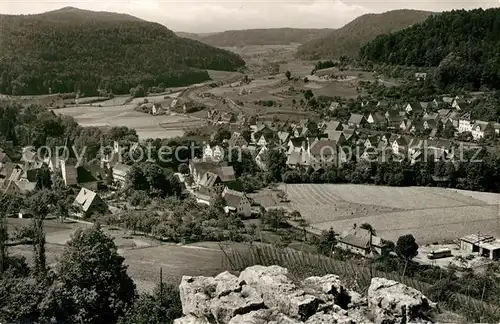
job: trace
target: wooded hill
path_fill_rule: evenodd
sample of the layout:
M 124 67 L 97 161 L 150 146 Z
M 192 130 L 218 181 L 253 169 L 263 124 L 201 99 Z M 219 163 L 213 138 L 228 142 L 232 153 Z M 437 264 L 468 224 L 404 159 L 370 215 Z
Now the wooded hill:
M 224 47 L 254 45 L 286 45 L 294 43 L 303 44 L 314 39 L 320 38 L 325 36 L 334 29 L 311 29 L 289 28 L 270 28 L 267 29 L 230 30 L 218 33 L 205 34 L 177 33 L 180 36 L 198 40 L 210 45 Z
M 95 12 L 71 8 L 65 8 L 55 11 L 34 15 L 0 15 L 0 93 L 13 94 L 43 94 L 51 91 L 65 93 L 79 90 L 87 95 L 97 94 L 97 89 L 105 89 L 116 94 L 128 93 L 130 88 L 142 83 L 145 87 L 154 86 L 180 86 L 208 80 L 210 75 L 203 69 L 234 71 L 245 64 L 242 58 L 235 54 L 195 41 L 176 36 L 174 32 L 159 24 L 145 21 L 128 15 L 105 12 Z
M 361 16 L 339 29 L 332 31 L 325 37 L 311 41 L 299 47 L 297 56 L 304 59 L 321 59 L 325 58 L 330 59 L 342 56 L 357 56 L 362 45 L 374 39 L 379 35 L 395 32 L 414 24 L 421 22 L 433 14 L 432 12 L 412 10 L 396 10 L 378 14 L 368 14 Z
M 480 9 L 469 11 L 462 10 L 447 12 L 432 17 L 422 23 L 393 34 L 381 36 L 364 46 L 361 51 L 361 55 L 364 59 L 396 65 L 409 65 L 433 67 L 437 67 L 434 77 L 437 84 L 441 87 L 465 87 L 477 89 L 482 85 L 495 88 L 500 88 L 500 8 L 485 10 Z

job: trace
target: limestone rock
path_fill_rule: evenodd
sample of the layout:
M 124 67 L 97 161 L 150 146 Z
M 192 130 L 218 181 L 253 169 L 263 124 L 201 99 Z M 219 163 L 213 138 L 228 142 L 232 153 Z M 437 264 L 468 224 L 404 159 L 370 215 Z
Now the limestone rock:
M 268 310 L 263 310 L 253 311 L 249 313 L 242 315 L 238 315 L 233 318 L 228 324 L 302 324 L 303 322 L 290 318 L 285 315 L 280 313 L 276 313 L 271 310 L 267 309 Z
M 228 323 L 234 316 L 241 314 L 246 314 L 250 312 L 262 309 L 266 307 L 263 300 L 254 288 L 245 285 L 240 292 L 232 292 L 228 295 L 224 295 L 217 299 L 213 299 L 210 305 L 210 311 L 216 321 L 220 323 Z
M 188 315 L 174 320 L 173 324 L 210 324 L 210 322 L 204 318 L 200 318 L 190 315 Z
M 335 323 L 342 324 L 356 324 L 356 322 L 354 321 L 349 317 L 345 315 L 338 313 L 330 313 L 326 314 L 326 313 L 321 312 L 315 314 L 308 319 L 305 323 L 306 324 L 331 324 Z
M 182 310 L 184 315 L 191 315 L 202 318 L 210 316 L 209 307 L 212 301 L 211 300 L 214 296 L 216 289 L 216 283 L 213 277 L 195 277 L 183 276 L 179 287 L 180 297 L 182 305 Z
M 390 280 L 383 278 L 373 278 L 368 291 L 368 299 L 369 307 L 375 318 L 375 323 L 397 323 L 402 322 L 407 323 L 411 321 L 426 320 L 437 310 L 436 304 L 427 299 L 422 293 L 417 290 L 395 281 Z
M 256 289 L 261 294 L 264 301 L 268 307 L 277 309 L 280 312 L 296 319 L 306 319 L 310 316 L 315 313 L 320 302 L 314 295 L 306 294 L 304 290 L 296 286 L 287 276 L 288 270 L 278 266 L 272 266 L 268 267 L 262 266 L 253 266 L 242 271 L 239 278 Z

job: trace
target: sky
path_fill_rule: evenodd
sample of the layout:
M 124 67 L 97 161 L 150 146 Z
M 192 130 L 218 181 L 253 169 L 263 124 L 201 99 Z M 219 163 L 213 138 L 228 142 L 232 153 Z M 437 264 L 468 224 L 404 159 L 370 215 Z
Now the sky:
M 455 9 L 489 8 L 500 6 L 500 0 L 491 0 L 487 1 L 477 0 L 384 0 L 295 0 L 289 1 L 281 0 L 250 0 L 244 1 L 222 0 L 127 0 L 99 0 L 82 0 L 76 1 L 54 0 L 0 0 L 0 14 L 26 14 L 39 13 L 69 6 L 89 10 L 127 13 L 143 19 L 160 23 L 175 31 L 192 32 L 196 33 L 215 32 L 236 29 L 292 27 L 299 28 L 339 28 L 360 15 L 367 13 L 378 13 L 398 9 L 414 9 L 434 11 L 445 11 Z

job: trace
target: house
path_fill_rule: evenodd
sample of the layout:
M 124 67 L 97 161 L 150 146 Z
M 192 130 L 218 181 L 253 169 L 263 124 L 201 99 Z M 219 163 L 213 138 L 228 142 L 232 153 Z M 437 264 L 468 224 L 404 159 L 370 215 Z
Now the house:
M 343 126 L 341 122 L 333 120 L 331 120 L 329 121 L 324 123 L 324 125 L 322 128 L 323 132 L 332 131 L 341 131 L 343 130 Z
M 344 145 L 347 141 L 347 140 L 343 132 L 341 131 L 326 131 L 325 134 L 327 135 L 326 138 L 333 141 L 337 142 L 340 145 Z
M 406 151 L 408 144 L 405 138 L 403 137 L 399 137 L 393 141 L 391 145 L 392 149 L 392 150 L 395 154 L 399 154 L 404 152 L 405 151 Z
M 288 149 L 287 154 L 291 154 L 293 152 L 299 152 L 299 153 L 307 149 L 308 143 L 307 144 L 307 139 L 298 137 L 300 138 L 291 138 L 288 143 Z
M 436 121 L 437 120 L 431 119 L 427 120 L 425 120 L 423 121 L 423 125 L 424 129 L 437 129 L 438 127 L 438 125 Z
M 261 135 L 261 136 L 257 142 L 257 146 L 263 147 L 261 146 L 267 146 L 274 143 L 275 138 L 275 134 L 265 133 Z
M 351 115 L 348 121 L 348 124 L 350 127 L 361 128 L 365 127 L 368 123 L 366 119 L 363 115 L 357 114 L 351 114 Z
M 367 122 L 371 125 L 381 127 L 386 125 L 387 124 L 386 117 L 382 114 L 378 112 L 373 112 L 375 113 L 371 113 L 368 115 Z
M 36 188 L 36 182 L 19 181 L 3 179 L 1 180 L 0 181 L 0 192 L 6 195 L 12 195 L 10 196 L 22 194 L 24 195 L 28 194 Z
M 310 165 L 314 170 L 324 169 L 333 165 L 337 166 L 339 165 L 338 156 L 338 146 L 337 142 L 331 140 L 325 139 L 321 139 L 310 144 L 310 146 L 308 150 Z
M 454 99 L 452 103 L 452 108 L 458 111 L 463 111 L 469 108 L 470 107 L 470 103 L 463 99 Z
M 476 253 L 491 260 L 496 260 L 500 259 L 500 240 L 495 238 L 490 235 L 482 235 L 479 233 L 477 234 L 473 234 L 460 238 L 460 248 L 471 253 Z
M 446 104 L 451 106 L 454 100 L 458 98 L 448 97 L 446 96 L 442 98 L 442 102 Z
M 427 73 L 422 72 L 419 72 L 415 73 L 415 80 L 420 81 L 425 81 L 427 78 Z
M 22 147 L 22 154 L 21 161 L 27 163 L 36 161 L 37 153 L 36 148 L 32 146 Z
M 425 112 L 422 119 L 425 120 L 437 120 L 439 117 L 438 113 L 436 112 Z
M 99 186 L 109 179 L 109 170 L 99 164 L 90 164 L 83 166 L 77 166 L 77 182 L 79 186 L 85 188 L 96 191 L 99 189 Z
M 266 134 L 265 135 L 265 137 L 270 138 L 274 137 L 276 133 L 275 131 L 265 124 L 261 124 L 263 125 L 258 126 L 255 131 L 251 134 L 251 138 L 252 142 L 256 143 L 261 139 L 262 135 Z
M 401 122 L 406 118 L 402 116 L 401 116 L 398 111 L 391 110 L 386 112 L 386 116 L 389 129 L 390 128 L 399 128 L 401 124 Z
M 472 132 L 473 123 L 474 123 L 471 118 L 471 114 L 469 113 L 465 113 L 459 117 L 458 124 L 458 132 L 461 133 L 468 132 Z
M 12 161 L 8 155 L 1 149 L 0 150 L 0 164 L 8 163 L 12 162 Z
M 234 170 L 232 166 L 227 166 L 224 162 L 220 163 L 211 161 L 205 161 L 197 159 L 192 159 L 194 160 L 190 160 L 189 166 L 193 181 L 195 185 L 200 186 L 206 172 L 210 172 L 213 174 L 217 175 L 220 180 L 220 183 L 226 185 L 230 184 L 236 180 Z
M 67 163 L 67 161 L 63 160 L 60 161 L 62 177 L 64 182 L 66 186 L 75 186 L 78 184 L 77 179 L 77 166 L 70 163 Z
M 203 149 L 203 160 L 208 161 L 221 162 L 224 158 L 224 150 L 221 146 L 217 145 L 213 147 L 212 147 L 208 144 L 207 143 Z
M 390 106 L 389 105 L 388 101 L 384 100 L 380 100 L 379 102 L 378 100 L 376 107 L 382 109 L 386 109 Z
M 409 131 L 411 128 L 412 124 L 412 120 L 406 119 L 405 119 L 401 121 L 399 128 L 403 131 Z
M 228 144 L 229 148 L 238 147 L 244 147 L 248 146 L 248 142 L 245 139 L 241 133 L 237 132 L 233 132 L 230 139 L 228 140 Z
M 286 145 L 288 142 L 290 137 L 290 133 L 288 132 L 283 131 L 279 131 L 277 134 L 278 139 L 281 146 Z
M 305 151 L 296 152 L 298 151 L 293 151 L 287 155 L 287 159 L 286 163 L 287 167 L 291 168 L 295 168 L 299 166 L 306 166 L 310 165 L 309 154 Z
M 500 123 L 495 123 L 497 122 L 493 123 L 493 125 L 494 131 L 496 135 L 500 134 Z
M 342 107 L 342 104 L 338 102 L 335 102 L 335 101 L 331 103 L 329 107 L 329 111 L 333 112 Z
M 422 108 L 425 112 L 426 111 L 430 108 L 431 108 L 431 104 L 428 102 L 419 102 L 419 104 Z
M 251 204 L 249 200 L 246 196 L 245 193 L 229 189 L 226 187 L 222 193 L 222 197 L 224 198 L 227 208 L 227 212 L 232 211 L 244 216 L 247 217 L 251 216 Z
M 122 185 L 126 183 L 127 175 L 131 168 L 130 166 L 124 164 L 118 163 L 113 166 L 112 171 L 112 177 L 115 182 L 122 184 Z
M 404 106 L 404 110 L 405 110 L 407 114 L 412 114 L 414 115 L 419 114 L 423 112 L 423 110 L 422 106 L 418 103 L 409 103 Z
M 105 214 L 109 212 L 109 209 L 107 205 L 101 198 L 98 194 L 91 190 L 84 188 L 82 188 L 75 199 L 73 205 L 81 209 L 81 215 L 79 212 L 79 216 L 87 217 L 93 214 Z
M 492 123 L 491 122 L 481 121 L 475 121 L 473 125 L 471 133 L 474 140 L 478 140 L 487 137 L 492 136 L 495 132 L 495 130 Z
M 409 129 L 410 132 L 415 134 L 416 133 L 422 132 L 425 128 L 424 123 L 420 121 L 414 121 L 411 125 Z
M 365 148 L 374 148 L 378 147 L 378 145 L 379 141 L 377 136 L 369 136 L 365 139 L 367 140 L 364 140 L 363 145 Z
M 164 111 L 161 105 L 161 104 L 154 103 L 151 109 L 151 114 L 154 115 L 159 115 L 164 113 Z
M 349 252 L 360 255 L 364 257 L 374 257 L 384 255 L 388 251 L 388 247 L 381 238 L 377 236 L 372 234 L 370 230 L 360 228 L 356 226 L 344 236 L 340 238 L 336 247 Z

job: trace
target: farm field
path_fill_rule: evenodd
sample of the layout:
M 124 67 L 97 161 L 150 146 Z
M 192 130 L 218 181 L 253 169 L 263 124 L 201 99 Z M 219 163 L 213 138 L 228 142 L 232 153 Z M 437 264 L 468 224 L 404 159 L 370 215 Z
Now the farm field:
M 290 200 L 289 209 L 299 211 L 304 218 L 308 220 L 313 228 L 324 230 L 332 228 L 338 233 L 342 233 L 350 229 L 355 224 L 369 223 L 376 229 L 378 234 L 385 239 L 396 240 L 400 235 L 413 234 L 419 243 L 426 244 L 438 241 L 450 241 L 472 233 L 480 232 L 493 235 L 500 236 L 500 218 L 498 202 L 500 195 L 495 200 L 490 196 L 481 200 L 475 193 L 441 188 L 415 187 L 407 187 L 403 188 L 376 186 L 343 184 L 339 185 L 329 184 L 299 184 L 295 185 L 281 185 L 281 189 L 286 192 Z
M 180 136 L 184 135 L 184 126 L 182 122 L 191 119 L 181 115 L 167 115 L 153 116 L 134 110 L 134 104 L 127 105 L 103 106 L 102 107 L 94 106 L 81 106 L 58 109 L 56 112 L 64 115 L 72 116 L 82 126 L 92 126 L 103 127 L 124 126 L 136 129 L 140 139 L 155 138 L 168 138 Z M 170 127 L 167 129 L 162 126 L 170 123 L 178 123 L 178 127 Z
M 128 266 L 127 272 L 133 278 L 140 292 L 151 292 L 159 278 L 159 269 L 162 268 L 164 281 L 169 281 L 177 285 L 183 275 L 215 275 L 227 269 L 224 256 L 217 243 L 206 242 L 189 245 L 179 245 L 168 243 L 162 243 L 136 235 L 132 236 L 129 232 L 104 226 L 103 230 L 113 237 L 118 248 L 118 252 L 125 257 L 125 262 Z M 79 228 L 84 228 L 90 226 L 82 223 L 60 223 L 55 220 L 47 220 L 44 225 L 46 236 L 46 246 L 47 264 L 52 265 L 59 260 L 64 250 L 67 241 L 71 238 L 71 234 Z M 16 246 L 9 248 L 9 253 L 24 256 L 30 263 L 32 258 L 32 246 Z M 8 219 L 8 227 L 11 232 L 15 227 L 28 224 L 31 220 L 25 219 Z M 231 247 L 241 249 L 246 247 L 242 244 L 235 244 L 231 243 Z

